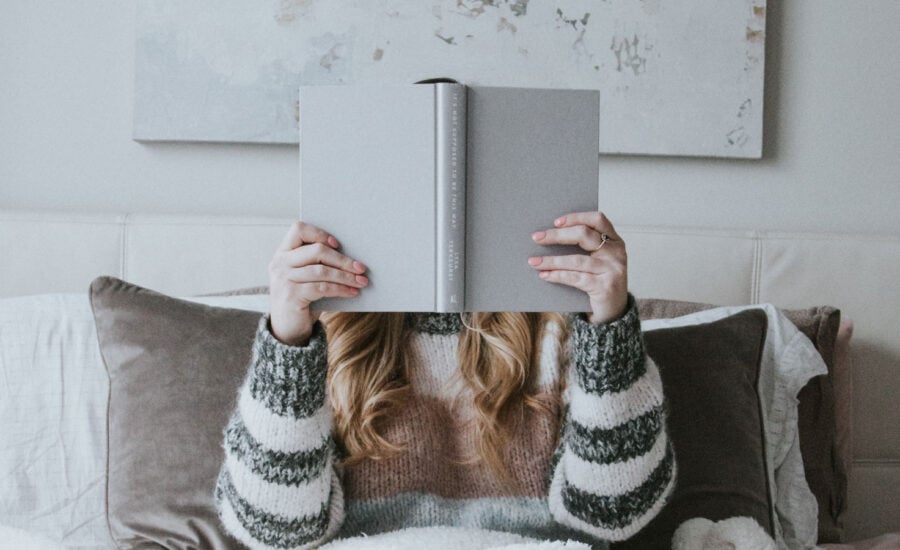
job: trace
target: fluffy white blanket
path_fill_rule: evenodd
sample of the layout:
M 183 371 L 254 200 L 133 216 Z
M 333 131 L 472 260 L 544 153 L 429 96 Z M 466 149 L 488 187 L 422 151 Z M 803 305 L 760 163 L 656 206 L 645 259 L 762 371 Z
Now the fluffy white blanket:
M 474 528 L 450 527 L 434 527 L 408 528 L 369 536 L 361 536 L 337 540 L 322 546 L 322 550 L 457 550 L 591 550 L 589 545 L 574 541 L 543 541 L 511 533 Z
M 681 524 L 674 534 L 672 542 L 672 550 L 775 550 L 776 546 L 774 541 L 754 519 L 747 517 L 734 517 L 716 522 L 703 518 L 694 518 Z
M 323 546 L 322 550 L 531 550 L 590 550 L 590 545 L 574 541 L 543 541 L 511 533 L 472 528 L 448 527 L 407 528 L 370 536 L 361 536 L 337 540 Z M 772 538 L 751 518 L 740 517 L 714 522 L 699 517 L 682 523 L 672 539 L 672 550 L 775 550 L 776 546 Z
M 370 536 L 361 536 L 333 541 L 320 548 L 330 550 L 551 550 L 591 550 L 589 545 L 574 541 L 543 541 L 511 533 L 473 528 L 451 527 L 407 528 Z M 732 518 L 718 522 L 696 518 L 682 524 L 673 537 L 673 550 L 775 550 L 774 542 L 755 521 L 749 518 Z M 0 537 L 3 547 L 37 550 L 57 550 L 61 546 L 46 537 L 9 526 L 0 525 Z

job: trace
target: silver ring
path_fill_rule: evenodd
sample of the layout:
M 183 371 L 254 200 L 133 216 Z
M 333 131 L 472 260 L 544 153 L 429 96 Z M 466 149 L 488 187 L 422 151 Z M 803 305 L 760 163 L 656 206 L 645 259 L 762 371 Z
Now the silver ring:
M 609 235 L 605 233 L 601 233 L 601 243 L 597 248 L 592 251 L 593 252 L 599 251 L 608 241 L 615 240 L 609 236 Z

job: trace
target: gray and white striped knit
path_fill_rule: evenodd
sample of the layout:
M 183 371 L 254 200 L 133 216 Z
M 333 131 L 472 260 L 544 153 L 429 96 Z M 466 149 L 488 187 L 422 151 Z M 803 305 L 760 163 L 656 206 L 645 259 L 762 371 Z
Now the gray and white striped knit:
M 225 457 L 214 495 L 222 525 L 250 548 L 311 548 L 334 538 L 378 533 L 409 527 L 448 525 L 509 531 L 543 539 L 575 539 L 604 548 L 605 541 L 629 538 L 657 515 L 674 486 L 676 462 L 666 433 L 662 385 L 658 370 L 645 353 L 633 297 L 626 315 L 612 323 L 593 325 L 581 315 L 570 316 L 570 354 L 559 348 L 558 335 L 562 327 L 548 323 L 540 346 L 538 392 L 562 392 L 562 405 L 555 416 L 527 412 L 505 455 L 516 486 L 499 484 L 482 465 L 458 460 L 471 454 L 476 444 L 471 401 L 452 399 L 468 390 L 457 378 L 456 346 L 461 324 L 457 314 L 408 314 L 414 330 L 408 347 L 412 359 L 410 400 L 404 410 L 387 421 L 383 432 L 388 440 L 407 446 L 402 456 L 340 468 L 335 461 L 339 449 L 333 438 L 333 414 L 326 392 L 326 346 L 323 328 L 317 323 L 308 346 L 284 346 L 272 336 L 265 316 L 260 320 L 248 375 L 239 392 L 237 405 L 224 434 Z M 562 375 L 569 377 L 566 389 L 562 391 Z

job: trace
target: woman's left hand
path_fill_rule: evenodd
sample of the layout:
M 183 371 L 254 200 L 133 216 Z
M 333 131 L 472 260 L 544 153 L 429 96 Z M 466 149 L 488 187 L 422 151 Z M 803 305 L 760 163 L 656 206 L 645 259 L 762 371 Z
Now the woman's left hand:
M 591 323 L 609 322 L 622 316 L 626 312 L 628 297 L 627 272 L 627 256 L 624 242 L 616 232 L 612 224 L 603 213 L 594 211 L 567 214 L 555 220 L 553 228 L 532 234 L 533 241 L 543 245 L 560 244 L 578 245 L 589 253 L 558 256 L 542 256 L 528 258 L 529 265 L 539 271 L 539 276 L 546 281 L 572 286 L 588 293 L 592 310 Z

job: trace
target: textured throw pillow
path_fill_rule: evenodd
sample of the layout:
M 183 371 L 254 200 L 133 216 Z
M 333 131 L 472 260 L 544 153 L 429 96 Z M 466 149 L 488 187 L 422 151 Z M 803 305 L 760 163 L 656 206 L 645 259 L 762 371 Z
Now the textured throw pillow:
M 841 312 L 833 307 L 823 306 L 803 309 L 781 311 L 813 344 L 827 367 L 829 376 L 814 376 L 798 394 L 798 419 L 799 439 L 805 478 L 818 504 L 818 542 L 839 542 L 843 535 L 843 514 L 846 507 L 848 470 L 851 459 L 846 437 L 838 437 L 841 431 L 848 432 L 849 415 L 837 415 L 836 410 L 848 410 L 850 396 L 848 391 L 836 392 L 833 382 L 836 378 L 849 379 L 848 365 L 841 361 L 839 331 Z M 718 306 L 699 303 L 659 299 L 638 299 L 640 315 L 643 320 L 677 317 L 711 309 Z
M 774 531 L 768 480 L 761 405 L 757 389 L 761 358 L 766 335 L 767 317 L 763 311 L 750 309 L 714 322 L 644 332 L 647 353 L 659 366 L 667 407 L 667 429 L 672 442 L 678 467 L 675 490 L 660 514 L 635 536 L 625 542 L 613 544 L 613 548 L 632 549 L 670 549 L 673 535 L 679 525 L 692 518 L 701 517 L 716 521 L 738 516 L 753 517 L 771 536 Z
M 176 299 L 109 277 L 99 277 L 90 286 L 90 296 L 103 360 L 109 373 L 107 511 L 110 531 L 119 548 L 153 547 L 154 543 L 169 548 L 236 548 L 240 545 L 220 528 L 212 500 L 215 479 L 225 455 L 221 446 L 222 433 L 250 359 L 251 348 L 260 312 L 214 307 Z

